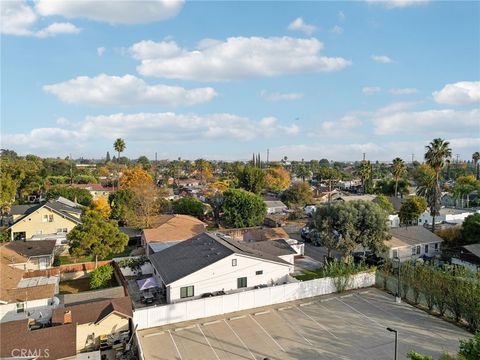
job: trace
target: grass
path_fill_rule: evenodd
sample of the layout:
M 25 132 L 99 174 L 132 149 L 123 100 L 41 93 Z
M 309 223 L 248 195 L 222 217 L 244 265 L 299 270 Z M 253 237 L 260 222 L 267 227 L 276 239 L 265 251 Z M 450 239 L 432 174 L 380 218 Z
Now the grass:
M 303 274 L 295 276 L 296 280 L 305 281 L 320 278 L 330 277 L 334 278 L 347 276 L 359 273 L 365 271 L 371 271 L 375 270 L 375 267 L 368 267 L 367 265 L 350 263 L 346 264 L 337 261 L 333 261 L 326 264 L 322 267 L 314 270 L 302 270 Z
M 79 263 L 87 262 L 91 262 L 95 261 L 95 257 L 93 256 L 75 257 L 69 255 L 67 256 L 60 256 L 60 265 L 65 265 Z M 120 253 L 113 253 L 109 254 L 106 258 L 102 259 L 98 259 L 99 261 L 106 260 L 110 260 L 116 257 L 122 257 L 129 256 L 130 252 L 136 248 L 135 246 L 129 246 L 125 247 L 124 251 Z
M 70 294 L 77 293 L 90 290 L 90 280 L 87 276 L 87 278 L 83 278 L 72 280 L 61 281 L 59 285 L 59 288 L 60 294 Z

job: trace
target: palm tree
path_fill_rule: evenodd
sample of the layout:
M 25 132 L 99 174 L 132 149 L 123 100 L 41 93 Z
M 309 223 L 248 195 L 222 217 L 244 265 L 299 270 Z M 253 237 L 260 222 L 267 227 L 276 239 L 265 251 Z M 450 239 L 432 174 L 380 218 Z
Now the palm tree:
M 311 173 L 308 167 L 304 163 L 300 163 L 302 164 L 297 165 L 295 171 L 295 175 L 303 179 L 301 180 L 304 182 L 305 182 L 306 178 L 310 176 L 311 174 Z
M 435 174 L 435 182 L 432 194 L 431 204 L 430 208 L 430 212 L 432 217 L 432 231 L 435 231 L 435 218 L 439 211 L 439 199 L 440 191 L 439 176 L 441 171 L 444 167 L 447 159 L 451 157 L 451 150 L 449 147 L 449 142 L 445 141 L 440 138 L 435 138 L 430 144 L 426 146 L 426 152 L 424 157 L 427 164 L 434 170 Z
M 370 161 L 363 160 L 360 164 L 357 170 L 358 175 L 361 177 L 362 185 L 364 194 L 366 193 L 367 185 L 371 180 L 372 175 L 373 171 Z
M 479 163 L 480 159 L 480 152 L 476 151 L 476 152 L 472 154 L 472 158 L 474 166 L 474 168 L 476 171 L 476 179 L 479 180 L 480 173 L 479 175 L 480 165 Z
M 395 197 L 397 197 L 398 189 L 398 185 L 399 179 L 403 177 L 406 171 L 406 165 L 404 161 L 400 158 L 398 157 L 393 160 L 393 163 L 392 172 L 395 182 Z
M 117 162 L 119 162 L 120 157 L 121 153 L 125 150 L 126 146 L 125 142 L 123 139 L 119 138 L 117 138 L 114 143 L 114 150 L 117 151 L 118 155 Z

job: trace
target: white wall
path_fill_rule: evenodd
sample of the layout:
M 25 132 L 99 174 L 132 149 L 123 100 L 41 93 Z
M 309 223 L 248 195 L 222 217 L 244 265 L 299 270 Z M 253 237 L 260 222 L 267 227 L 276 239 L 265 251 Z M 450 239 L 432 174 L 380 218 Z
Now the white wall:
M 465 212 L 457 214 L 441 214 L 435 217 L 435 222 L 438 223 L 445 222 L 458 224 L 462 224 L 465 218 L 475 213 L 470 211 L 465 211 Z M 419 225 L 423 225 L 425 223 L 431 225 L 433 220 L 431 215 L 430 215 L 429 211 L 425 211 L 420 217 L 420 221 Z
M 141 264 L 140 270 L 142 274 L 153 274 L 153 267 L 150 262 L 147 262 L 142 265 Z M 121 272 L 122 272 L 123 276 L 135 276 L 140 272 L 136 271 L 133 271 L 131 268 L 127 267 L 121 268 L 123 267 L 119 267 Z M 142 256 L 131 256 L 133 257 L 128 257 L 114 258 L 113 260 L 118 264 L 120 261 L 125 260 L 139 258 Z
M 439 241 L 437 252 L 435 249 L 435 243 L 428 243 L 428 252 L 425 252 L 425 244 L 420 244 L 420 252 L 415 255 L 412 255 L 412 246 L 407 246 L 389 249 L 388 253 L 388 257 L 391 259 L 394 257 L 393 250 L 397 250 L 397 255 L 401 261 L 405 261 L 419 258 L 420 256 L 425 255 L 431 257 L 435 255 L 440 254 L 441 247 L 441 243 Z
M 475 272 L 480 271 L 480 266 L 470 263 L 454 257 L 453 256 L 451 260 L 452 264 L 462 266 L 466 268 L 468 270 L 472 272 Z
M 33 300 L 25 302 L 25 311 L 21 313 L 17 313 L 16 309 L 16 303 L 4 304 L 0 305 L 0 322 L 4 322 L 11 321 L 20 320 L 28 318 L 39 319 L 41 315 L 43 318 L 47 317 L 51 317 L 52 307 L 52 299 L 45 299 Z M 27 314 L 30 313 L 30 316 Z
M 396 214 L 394 215 L 389 215 L 388 218 L 388 223 L 389 227 L 394 228 L 396 228 L 400 226 L 400 220 L 398 215 Z
M 237 289 L 237 279 L 243 277 L 247 277 L 247 287 L 250 288 L 257 285 L 266 284 L 271 285 L 275 283 L 283 283 L 288 279 L 288 275 L 295 270 L 293 265 L 282 264 L 244 256 L 237 254 L 233 254 L 193 273 L 168 285 L 169 291 L 169 298 L 166 300 L 171 303 L 180 300 L 180 288 L 187 286 L 194 286 L 194 293 L 195 297 L 199 296 L 205 293 L 220 291 L 220 290 L 227 291 Z M 234 258 L 237 262 L 237 266 L 231 266 Z M 263 271 L 263 275 L 256 275 L 256 271 Z
M 161 306 L 148 307 L 134 310 L 133 317 L 134 326 L 138 325 L 139 330 L 173 323 L 219 315 L 227 313 L 291 301 L 311 297 L 337 292 L 332 278 L 323 278 L 308 281 L 292 283 L 259 289 L 235 293 L 227 295 L 187 301 Z M 375 285 L 375 272 L 361 273 L 352 276 L 351 283 L 349 289 L 368 287 Z

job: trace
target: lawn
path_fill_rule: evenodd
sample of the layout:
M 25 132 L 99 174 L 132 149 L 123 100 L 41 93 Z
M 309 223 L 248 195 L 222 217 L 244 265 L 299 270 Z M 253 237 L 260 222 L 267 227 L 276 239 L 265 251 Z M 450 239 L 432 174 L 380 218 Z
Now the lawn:
M 79 263 L 96 261 L 94 256 L 76 257 L 75 257 L 68 255 L 66 256 L 60 256 L 60 264 L 63 265 Z M 104 259 L 98 259 L 99 261 L 104 260 L 110 260 L 117 257 L 122 257 L 129 256 L 130 252 L 137 248 L 135 247 L 137 246 L 129 246 L 125 247 L 124 251 L 120 253 L 114 253 L 110 254 Z
M 302 270 L 303 274 L 294 276 L 297 280 L 304 281 L 310 280 L 323 277 L 321 271 L 320 267 L 319 269 L 313 270 Z
M 90 286 L 89 281 L 91 280 L 87 277 L 88 278 L 83 278 L 72 280 L 61 281 L 59 285 L 59 288 L 60 294 L 71 294 L 90 290 Z

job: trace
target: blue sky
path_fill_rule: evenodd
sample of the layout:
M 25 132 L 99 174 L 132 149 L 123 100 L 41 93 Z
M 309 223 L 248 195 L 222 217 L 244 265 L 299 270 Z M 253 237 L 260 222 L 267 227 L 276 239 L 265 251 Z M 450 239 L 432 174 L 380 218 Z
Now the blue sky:
M 410 159 L 413 152 L 419 160 L 427 143 L 435 137 L 443 137 L 451 142 L 453 153 L 466 160 L 480 148 L 480 2 L 388 1 L 325 2 L 208 2 L 146 1 L 134 4 L 129 1 L 66 1 L 2 1 L 1 50 L 1 86 L 2 148 L 10 148 L 21 154 L 32 153 L 45 156 L 103 157 L 117 136 L 124 138 L 127 144 L 125 155 L 134 158 L 144 154 L 152 159 L 156 151 L 161 158 L 249 159 L 252 153 L 270 150 L 271 158 L 357 160 L 365 153 L 370 160 L 388 160 L 398 156 Z

